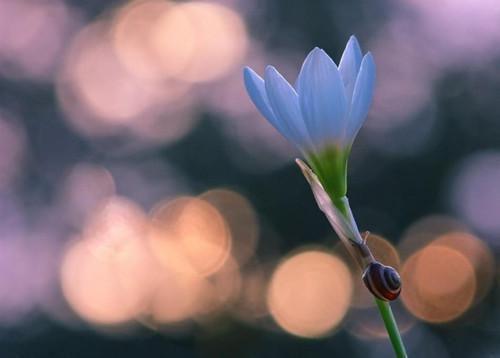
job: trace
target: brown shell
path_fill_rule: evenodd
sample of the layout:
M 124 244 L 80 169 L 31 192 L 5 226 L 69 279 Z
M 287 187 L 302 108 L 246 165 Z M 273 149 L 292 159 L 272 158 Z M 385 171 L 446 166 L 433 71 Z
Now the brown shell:
M 362 278 L 366 286 L 374 296 L 382 300 L 389 301 L 395 300 L 399 295 L 401 291 L 401 283 L 399 274 L 395 269 L 389 266 L 386 266 L 378 262 L 373 262 L 368 265 L 363 273 Z

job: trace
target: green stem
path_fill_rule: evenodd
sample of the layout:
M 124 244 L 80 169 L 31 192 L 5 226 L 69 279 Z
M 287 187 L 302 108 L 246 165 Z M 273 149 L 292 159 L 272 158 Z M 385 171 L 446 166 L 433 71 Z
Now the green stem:
M 381 316 L 384 322 L 385 327 L 387 331 L 395 353 L 397 358 L 406 358 L 407 354 L 394 316 L 390 305 L 388 302 L 375 298 L 375 301 L 379 310 Z
M 391 309 L 389 302 L 384 301 L 374 297 L 377 306 L 380 314 L 383 320 L 386 330 L 388 334 L 396 356 L 398 358 L 406 358 L 407 354 L 394 316 Z M 335 198 L 330 194 L 333 203 L 343 214 L 347 219 L 352 213 L 351 208 L 346 200 Z

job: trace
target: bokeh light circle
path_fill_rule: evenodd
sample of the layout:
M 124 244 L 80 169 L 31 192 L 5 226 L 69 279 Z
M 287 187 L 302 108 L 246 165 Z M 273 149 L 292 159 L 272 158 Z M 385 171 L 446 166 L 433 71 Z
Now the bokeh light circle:
M 317 337 L 325 335 L 340 323 L 349 308 L 353 290 L 351 274 L 345 263 L 337 257 L 326 252 L 318 250 L 308 250 L 294 255 L 284 260 L 273 273 L 269 286 L 267 298 L 269 308 L 272 316 L 281 328 L 292 334 L 304 337 Z
M 158 204 L 153 210 L 151 216 L 153 223 L 153 227 L 149 242 L 152 250 L 159 261 L 168 267 L 172 266 L 175 261 L 178 270 L 194 270 L 203 276 L 207 276 L 218 271 L 229 257 L 232 243 L 231 234 L 223 217 L 215 207 L 202 199 L 187 197 L 180 197 L 170 201 Z
M 241 61 L 246 51 L 248 41 L 244 22 L 239 14 L 227 7 L 219 4 L 204 2 L 192 1 L 179 4 L 164 13 L 162 17 L 155 22 L 155 26 L 152 30 L 151 41 L 164 65 L 168 66 L 167 71 L 170 75 L 183 81 L 192 82 L 205 82 L 221 77 Z
M 198 197 L 208 202 L 216 208 L 224 218 L 231 233 L 232 239 L 232 254 L 239 264 L 243 265 L 253 257 L 258 241 L 259 229 L 257 219 L 257 215 L 251 203 L 242 195 L 234 191 L 226 189 L 211 189 Z
M 168 1 L 158 0 L 144 0 L 142 1 L 132 1 L 122 8 L 116 13 L 112 29 L 112 38 L 114 47 L 117 55 L 121 63 L 132 73 L 136 76 L 148 80 L 164 80 L 168 72 L 161 68 L 166 65 L 161 63 L 161 59 L 158 53 L 160 49 L 156 47 L 152 40 L 152 34 L 155 23 L 167 12 L 175 5 Z M 180 57 L 180 55 L 173 52 L 167 55 Z
M 66 43 L 81 21 L 78 11 L 70 7 L 64 0 L 39 1 L 15 0 L 1 0 L 0 5 L 0 61 L 0 72 L 3 76 L 44 81 L 51 80 L 59 63 L 60 57 Z
M 475 272 L 477 288 L 474 303 L 478 302 L 488 293 L 492 286 L 495 273 L 495 262 L 493 254 L 488 247 L 483 241 L 471 234 L 462 232 L 451 232 L 440 236 L 430 244 L 433 245 L 439 245 L 451 248 L 458 251 L 465 256 L 473 267 Z
M 402 290 L 401 297 L 404 304 L 413 315 L 425 321 L 433 323 L 444 323 L 458 318 L 472 305 L 476 290 L 476 278 L 474 269 L 467 257 L 456 250 L 440 245 L 429 245 L 408 258 L 403 266 L 401 274 L 404 285 Z
M 74 311 L 82 318 L 93 323 L 105 325 L 113 325 L 125 323 L 135 318 L 145 306 L 147 298 L 151 290 L 153 268 L 151 264 L 150 256 L 144 241 L 146 225 L 145 216 L 139 208 L 125 198 L 113 197 L 104 204 L 90 217 L 83 230 L 82 238 L 71 245 L 65 254 L 61 264 L 60 274 L 62 290 L 67 301 Z
M 453 217 L 444 215 L 428 215 L 414 222 L 407 228 L 398 244 L 398 251 L 403 258 L 406 258 L 427 245 L 442 235 L 452 232 L 468 232 L 468 229 L 466 225 Z
M 206 305 L 205 293 L 208 289 L 208 284 L 196 271 L 184 269 L 181 271 L 176 270 L 176 267 L 167 267 L 163 266 L 158 268 L 155 274 L 155 289 L 151 296 L 146 313 L 153 319 L 155 323 L 164 324 L 180 323 L 192 318 L 202 310 Z
M 82 241 L 73 245 L 65 255 L 61 268 L 61 283 L 64 295 L 71 308 L 82 318 L 94 324 L 107 325 L 115 325 L 130 322 L 141 310 L 145 302 L 145 298 L 142 283 L 117 273 L 128 264 L 128 262 L 121 268 L 119 263 L 97 258 L 92 252 L 86 242 Z M 136 266 L 135 269 L 142 269 Z

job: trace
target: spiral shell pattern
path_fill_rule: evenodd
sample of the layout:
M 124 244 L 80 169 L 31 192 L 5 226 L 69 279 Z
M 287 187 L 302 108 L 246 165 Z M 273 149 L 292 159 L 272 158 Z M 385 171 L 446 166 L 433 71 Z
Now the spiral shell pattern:
M 378 262 L 373 262 L 368 265 L 363 273 L 362 278 L 366 286 L 374 296 L 382 300 L 389 301 L 395 300 L 399 295 L 401 291 L 401 281 L 400 276 L 396 270 L 390 266 L 386 266 Z

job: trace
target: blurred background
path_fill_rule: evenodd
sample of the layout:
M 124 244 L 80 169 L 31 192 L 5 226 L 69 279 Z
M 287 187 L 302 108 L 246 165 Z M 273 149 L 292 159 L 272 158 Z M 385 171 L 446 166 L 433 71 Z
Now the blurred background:
M 378 259 L 399 269 L 404 283 L 402 296 L 393 307 L 411 357 L 500 357 L 500 306 L 498 261 L 500 250 L 500 4 L 497 0 L 322 1 L 244 0 L 198 1 L 0 0 L 0 357 L 389 357 L 392 353 L 384 329 L 357 270 L 315 204 L 309 188 L 293 161 L 297 154 L 255 110 L 242 87 L 242 67 L 247 64 L 262 74 L 266 64 L 273 64 L 293 83 L 305 56 L 315 45 L 324 48 L 337 62 L 350 35 L 356 34 L 364 50 L 372 50 L 377 64 L 377 89 L 370 115 L 353 148 L 349 171 L 349 197 L 360 228 L 373 232 L 368 241 Z

